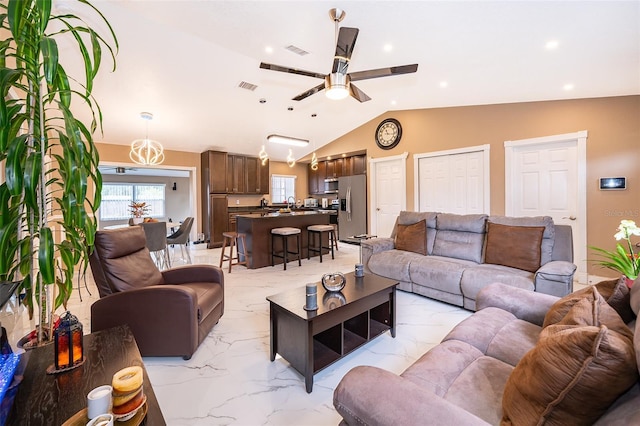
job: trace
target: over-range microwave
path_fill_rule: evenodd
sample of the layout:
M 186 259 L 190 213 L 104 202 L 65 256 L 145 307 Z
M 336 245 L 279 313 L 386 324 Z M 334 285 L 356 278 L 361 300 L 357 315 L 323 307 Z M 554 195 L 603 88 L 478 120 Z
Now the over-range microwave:
M 324 193 L 327 194 L 337 194 L 338 192 L 338 179 L 336 178 L 328 178 L 324 180 L 325 184 L 325 188 Z

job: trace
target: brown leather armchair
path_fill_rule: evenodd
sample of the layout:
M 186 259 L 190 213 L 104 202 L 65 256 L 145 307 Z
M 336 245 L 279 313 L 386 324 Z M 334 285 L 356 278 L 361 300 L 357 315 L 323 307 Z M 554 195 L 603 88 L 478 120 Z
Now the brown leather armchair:
M 222 315 L 224 311 L 224 277 L 221 269 L 212 265 L 192 265 L 161 271 L 155 265 L 146 246 L 145 233 L 139 225 L 126 228 L 96 232 L 94 249 L 90 259 L 91 268 L 101 298 L 91 306 L 91 331 L 97 331 L 125 324 L 131 328 L 142 356 L 181 356 L 185 359 L 189 359 Z

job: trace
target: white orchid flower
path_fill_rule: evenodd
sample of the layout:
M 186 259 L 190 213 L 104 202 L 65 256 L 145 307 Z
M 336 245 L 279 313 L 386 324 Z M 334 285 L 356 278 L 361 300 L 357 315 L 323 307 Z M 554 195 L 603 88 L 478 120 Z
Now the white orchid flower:
M 615 240 L 628 239 L 632 235 L 640 236 L 640 228 L 636 225 L 634 221 L 630 220 L 622 220 L 618 228 L 619 231 L 613 236 L 617 239 Z

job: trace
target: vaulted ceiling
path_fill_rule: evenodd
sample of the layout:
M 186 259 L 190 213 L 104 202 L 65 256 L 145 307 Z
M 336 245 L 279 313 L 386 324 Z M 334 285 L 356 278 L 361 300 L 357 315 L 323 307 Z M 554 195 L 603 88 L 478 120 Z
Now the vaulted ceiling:
M 116 72 L 110 73 L 107 59 L 96 83 L 95 95 L 104 114 L 104 134 L 95 140 L 122 145 L 145 136 L 147 123 L 138 116 L 145 110 L 155 115 L 147 130 L 149 137 L 160 141 L 168 149 L 196 152 L 212 149 L 256 155 L 269 134 L 275 133 L 311 140 L 307 148 L 292 148 L 297 159 L 389 110 L 640 94 L 640 2 L 636 1 L 317 1 L 138 1 L 102 0 L 94 2 L 113 26 L 120 43 Z M 352 98 L 332 102 L 321 92 L 298 102 L 291 98 L 321 82 L 314 78 L 259 69 L 260 61 L 327 74 L 330 70 L 335 49 L 334 24 L 327 13 L 331 7 L 343 8 L 347 14 L 340 26 L 357 27 L 360 31 L 349 67 L 350 72 L 390 66 L 419 63 L 417 73 L 358 82 L 358 87 L 373 99 L 362 104 Z M 284 160 L 289 148 L 268 144 L 267 149 L 272 159 Z M 284 48 L 291 45 L 309 53 L 303 57 Z M 258 86 L 253 91 L 238 87 L 243 81 Z M 59 0 L 58 11 L 71 6 L 68 0 Z

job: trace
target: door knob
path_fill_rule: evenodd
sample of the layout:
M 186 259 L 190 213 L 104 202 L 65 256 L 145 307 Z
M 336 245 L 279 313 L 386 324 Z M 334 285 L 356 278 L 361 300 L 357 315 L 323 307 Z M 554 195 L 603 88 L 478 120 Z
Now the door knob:
M 576 216 L 572 216 L 574 215 L 567 217 L 562 217 L 562 219 L 568 219 L 574 221 L 577 219 Z
M 380 211 L 380 208 L 376 208 L 377 211 Z

